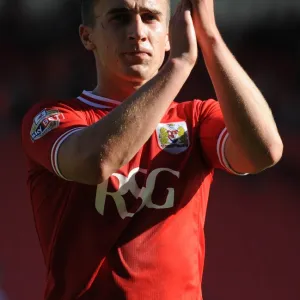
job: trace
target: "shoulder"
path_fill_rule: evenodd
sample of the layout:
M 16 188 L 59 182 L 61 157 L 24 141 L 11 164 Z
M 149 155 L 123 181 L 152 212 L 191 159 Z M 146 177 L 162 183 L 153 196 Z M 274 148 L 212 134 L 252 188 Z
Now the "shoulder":
M 62 124 L 69 125 L 75 124 L 87 125 L 87 120 L 86 107 L 81 102 L 76 99 L 72 99 L 68 100 L 48 100 L 39 102 L 32 106 L 27 112 L 24 116 L 22 121 L 21 130 L 22 141 L 27 141 L 30 136 L 30 140 L 35 140 L 42 137 L 48 133 L 53 131 L 59 127 L 66 127 Z
M 22 128 L 30 126 L 34 123 L 38 124 L 42 121 L 50 118 L 59 120 L 65 118 L 66 114 L 68 115 L 68 118 L 85 118 L 87 107 L 84 103 L 82 103 L 75 98 L 74 99 L 64 100 L 49 100 L 41 101 L 32 106 L 26 113 L 23 118 L 22 123 Z
M 65 100 L 47 100 L 41 101 L 32 106 L 26 113 L 23 118 L 23 121 L 29 118 L 36 116 L 38 117 L 40 115 L 41 117 L 49 112 L 52 113 L 59 111 L 57 112 L 63 112 L 67 111 L 71 112 L 75 114 L 80 114 L 84 111 L 86 110 L 86 105 L 82 103 L 75 98 L 71 99 Z

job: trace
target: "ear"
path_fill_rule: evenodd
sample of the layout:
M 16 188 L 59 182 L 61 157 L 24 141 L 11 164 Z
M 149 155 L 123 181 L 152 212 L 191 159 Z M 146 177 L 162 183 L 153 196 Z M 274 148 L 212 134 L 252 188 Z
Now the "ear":
M 171 45 L 170 47 L 169 33 L 169 31 L 166 35 L 165 46 L 165 52 L 166 52 L 170 51 Z
M 81 24 L 79 27 L 79 32 L 80 38 L 85 48 L 90 51 L 94 50 L 96 47 L 93 41 L 93 31 L 91 27 L 84 25 Z

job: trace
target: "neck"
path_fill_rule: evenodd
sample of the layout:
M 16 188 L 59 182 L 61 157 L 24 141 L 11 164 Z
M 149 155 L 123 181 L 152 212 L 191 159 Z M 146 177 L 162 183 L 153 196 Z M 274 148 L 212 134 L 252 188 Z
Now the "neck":
M 146 83 L 146 81 L 135 81 L 125 80 L 127 79 L 111 76 L 103 76 L 98 74 L 97 87 L 93 90 L 93 94 L 122 102 L 123 101 L 137 91 L 140 87 Z

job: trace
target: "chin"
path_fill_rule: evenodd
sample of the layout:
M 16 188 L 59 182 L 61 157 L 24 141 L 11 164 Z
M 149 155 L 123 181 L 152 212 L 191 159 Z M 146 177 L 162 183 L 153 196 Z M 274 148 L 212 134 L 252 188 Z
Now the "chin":
M 157 72 L 158 71 L 154 72 L 152 71 L 147 67 L 140 65 L 135 65 L 133 66 L 128 67 L 124 70 L 122 78 L 123 77 L 125 77 L 128 81 L 128 79 L 133 82 L 140 83 L 146 82 L 147 81 L 151 79 Z

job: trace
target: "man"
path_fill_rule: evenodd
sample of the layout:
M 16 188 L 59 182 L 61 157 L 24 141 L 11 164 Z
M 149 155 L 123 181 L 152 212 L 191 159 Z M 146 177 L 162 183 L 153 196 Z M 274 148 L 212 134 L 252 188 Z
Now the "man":
M 83 23 L 80 27 L 80 36 L 85 48 L 94 52 L 98 74 L 98 86 L 91 92 L 85 91 L 75 100 L 41 103 L 32 108 L 24 118 L 22 135 L 24 148 L 28 161 L 28 182 L 37 230 L 47 266 L 47 284 L 45 299 L 150 299 L 201 299 L 201 285 L 204 257 L 204 235 L 203 231 L 208 195 L 214 168 L 220 168 L 236 174 L 257 173 L 275 164 L 281 158 L 283 146 L 270 110 L 262 95 L 234 58 L 221 38 L 214 19 L 213 0 L 183 0 L 179 5 L 168 32 L 169 4 L 167 0 L 83 0 L 82 5 Z M 173 101 L 187 79 L 197 60 L 197 43 L 201 47 L 219 102 L 198 100 L 177 104 Z M 161 69 L 166 52 L 171 48 L 168 60 Z

